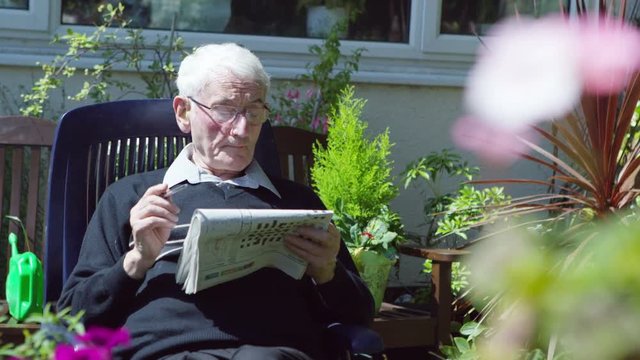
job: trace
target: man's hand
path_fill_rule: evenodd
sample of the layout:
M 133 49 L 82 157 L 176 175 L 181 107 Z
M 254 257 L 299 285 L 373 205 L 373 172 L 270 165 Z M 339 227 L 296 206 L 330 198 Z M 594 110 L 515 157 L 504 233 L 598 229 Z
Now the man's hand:
M 327 231 L 310 227 L 302 227 L 298 229 L 296 234 L 287 235 L 285 238 L 285 244 L 292 252 L 309 262 L 306 273 L 314 279 L 316 283 L 321 284 L 325 283 L 333 279 L 335 273 L 336 259 L 340 246 L 340 236 L 339 232 L 333 224 L 329 224 Z
M 133 247 L 125 256 L 123 267 L 126 273 L 134 279 L 141 279 L 145 276 L 146 272 L 154 263 L 156 258 L 165 244 L 169 237 L 171 229 L 177 224 L 178 218 L 179 208 L 168 199 L 163 197 L 168 189 L 167 184 L 159 184 L 151 187 L 147 190 L 139 201 L 134 205 L 130 211 L 130 224 L 132 229 L 133 243 Z

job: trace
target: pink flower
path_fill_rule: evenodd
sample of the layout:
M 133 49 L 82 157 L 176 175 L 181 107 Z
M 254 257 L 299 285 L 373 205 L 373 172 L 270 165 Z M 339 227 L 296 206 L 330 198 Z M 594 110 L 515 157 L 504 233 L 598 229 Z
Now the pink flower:
M 533 131 L 528 128 L 523 128 L 501 127 L 478 119 L 470 116 L 465 116 L 458 119 L 454 124 L 452 130 L 452 136 L 455 144 L 459 147 L 466 150 L 474 152 L 480 159 L 489 164 L 497 166 L 504 166 L 509 165 L 522 155 L 527 152 L 528 146 L 520 139 L 525 139 L 532 142 L 534 138 Z
M 80 345 L 61 344 L 56 347 L 54 358 L 57 360 L 111 360 L 111 349 L 116 346 L 121 345 L 128 344 L 130 340 L 130 336 L 127 330 L 123 328 L 119 329 L 113 329 L 98 327 L 93 327 L 84 334 L 75 336 Z
M 317 117 L 313 119 L 310 125 L 312 130 L 314 130 L 318 128 L 321 124 L 321 117 Z
M 100 347 L 96 347 L 76 348 L 72 345 L 58 345 L 55 350 L 54 359 L 57 360 L 111 360 L 111 355 L 110 350 L 105 348 Z
M 562 116 L 571 111 L 581 95 L 582 81 L 577 63 L 578 55 L 578 47 L 575 34 L 564 19 L 557 17 L 550 17 L 542 20 L 535 20 L 524 18 L 506 20 L 493 27 L 490 35 L 486 40 L 486 49 L 481 50 L 477 61 L 470 72 L 464 95 L 466 108 L 471 114 L 495 127 L 517 128 Z
M 640 31 L 636 28 L 628 25 L 617 19 L 603 18 L 581 18 L 579 29 L 580 45 L 580 64 L 584 83 L 585 91 L 594 94 L 603 94 L 616 93 L 622 90 L 627 83 L 631 75 L 640 68 Z
M 310 99 L 314 97 L 315 95 L 315 90 L 312 88 L 308 88 L 305 95 L 307 99 Z
M 123 345 L 129 343 L 130 339 L 130 336 L 127 330 L 123 328 L 118 329 L 114 329 L 99 327 L 91 327 L 85 334 L 77 336 L 77 340 L 85 344 L 103 347 L 110 349 L 118 345 Z
M 298 99 L 300 94 L 298 89 L 289 89 L 286 94 L 287 98 L 294 100 L 294 99 Z

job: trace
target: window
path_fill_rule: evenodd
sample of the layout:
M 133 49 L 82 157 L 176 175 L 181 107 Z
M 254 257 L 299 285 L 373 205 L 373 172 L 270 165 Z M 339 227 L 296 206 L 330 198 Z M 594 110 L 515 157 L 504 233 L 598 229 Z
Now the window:
M 128 0 L 124 1 L 127 16 L 132 19 L 133 25 L 148 29 L 167 30 L 174 28 L 182 32 L 204 32 L 211 33 L 303 38 L 322 38 L 327 34 L 322 25 L 331 25 L 338 19 L 345 18 L 350 15 L 353 8 L 329 8 L 307 5 L 308 0 Z M 408 43 L 411 5 L 411 0 L 390 0 L 388 1 L 361 1 L 364 5 L 358 11 L 344 36 L 348 40 Z M 68 25 L 91 25 L 100 20 L 96 9 L 100 2 L 93 0 L 62 0 L 62 23 Z M 343 0 L 349 4 L 359 3 L 355 0 Z
M 29 8 L 28 0 L 0 0 L 0 9 L 11 9 L 28 10 Z
M 48 11 L 49 5 L 47 1 L 37 0 L 0 0 L 0 20 L 1 28 L 6 29 L 44 30 L 48 30 Z
M 440 26 L 440 33 L 445 34 L 474 35 L 483 35 L 487 33 L 488 28 L 502 18 L 517 14 L 533 16 L 538 16 L 549 13 L 560 11 L 558 0 L 518 1 L 483 0 L 473 1 L 450 0 L 443 2 Z
M 342 51 L 348 53 L 363 46 L 366 50 L 361 59 L 359 72 L 353 76 L 354 81 L 399 84 L 459 86 L 463 83 L 479 41 L 476 33 L 481 34 L 500 17 L 513 12 L 514 1 L 521 13 L 552 11 L 560 2 L 556 0 L 473 0 L 332 0 L 355 4 L 363 4 L 359 15 L 351 22 L 342 42 Z M 305 71 L 305 65 L 314 59 L 308 54 L 308 46 L 318 43 L 322 35 L 307 25 L 309 19 L 315 19 L 308 5 L 321 0 L 120 0 L 125 5 L 127 17 L 132 20 L 132 26 L 145 28 L 145 38 L 152 39 L 158 34 L 162 36 L 171 28 L 178 29 L 188 48 L 211 42 L 238 42 L 256 52 L 274 78 L 292 78 Z M 92 25 L 100 19 L 97 9 L 100 4 L 111 3 L 116 4 L 118 0 L 0 0 L 0 42 L 11 44 L 16 51 L 0 54 L 0 64 L 20 65 L 44 60 L 42 56 L 55 55 L 56 49 L 49 44 L 51 36 L 64 34 L 68 26 L 77 31 L 91 31 L 86 25 Z M 595 0 L 561 0 L 564 4 Z M 637 5 L 640 0 L 628 0 L 627 4 Z M 47 31 L 11 31 L 18 29 Z M 529 9 L 534 2 L 537 7 L 533 10 Z M 36 39 L 28 43 L 23 39 Z

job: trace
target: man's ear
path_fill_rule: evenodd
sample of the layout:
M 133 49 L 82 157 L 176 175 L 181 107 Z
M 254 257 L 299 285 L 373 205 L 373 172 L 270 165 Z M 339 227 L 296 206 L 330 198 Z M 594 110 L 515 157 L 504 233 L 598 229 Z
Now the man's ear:
M 190 109 L 190 102 L 187 97 L 180 96 L 176 96 L 173 100 L 173 107 L 177 123 L 180 129 L 184 133 L 190 133 L 191 129 L 191 126 L 189 118 L 188 113 Z

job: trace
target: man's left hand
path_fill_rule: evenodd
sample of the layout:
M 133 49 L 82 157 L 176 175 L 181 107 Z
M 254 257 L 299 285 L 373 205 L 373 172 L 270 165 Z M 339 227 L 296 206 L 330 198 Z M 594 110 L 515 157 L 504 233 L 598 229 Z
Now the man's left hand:
M 333 224 L 329 224 L 327 230 L 319 229 L 311 227 L 304 227 L 298 228 L 296 233 L 287 235 L 284 240 L 286 245 L 292 252 L 308 262 L 308 265 L 306 273 L 314 279 L 316 283 L 321 284 L 325 283 L 333 279 L 335 273 L 336 259 L 340 246 L 340 235 L 338 230 Z

